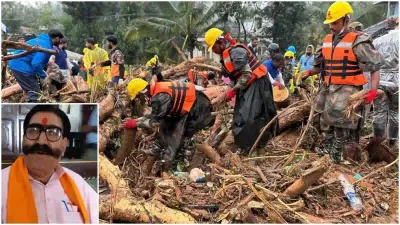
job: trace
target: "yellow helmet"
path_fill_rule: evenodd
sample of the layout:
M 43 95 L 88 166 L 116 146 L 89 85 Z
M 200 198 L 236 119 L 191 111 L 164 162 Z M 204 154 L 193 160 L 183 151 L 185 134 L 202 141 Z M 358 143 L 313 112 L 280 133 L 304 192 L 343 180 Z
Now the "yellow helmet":
M 294 53 L 291 51 L 287 51 L 284 55 L 284 57 L 293 57 L 294 59 Z
M 147 86 L 148 84 L 149 83 L 144 80 L 139 78 L 135 78 L 131 80 L 128 85 L 127 88 L 128 93 L 131 98 L 131 100 L 133 100 L 139 92 L 143 91 Z
M 212 28 L 208 30 L 205 35 L 205 41 L 208 47 L 208 51 L 210 51 L 218 38 L 220 36 L 223 34 L 223 31 L 217 28 Z
M 353 14 L 353 10 L 350 4 L 344 1 L 338 1 L 334 3 L 329 7 L 329 8 L 326 15 L 326 19 L 324 22 L 324 24 L 329 24 L 338 20 L 348 14 Z

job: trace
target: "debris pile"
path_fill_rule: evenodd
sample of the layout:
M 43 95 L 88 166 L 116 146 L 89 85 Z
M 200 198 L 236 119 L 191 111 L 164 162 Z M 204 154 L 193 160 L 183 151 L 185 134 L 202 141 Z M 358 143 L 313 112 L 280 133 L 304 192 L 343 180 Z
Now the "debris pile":
M 222 100 L 227 87 L 220 83 L 209 87 L 204 91 L 213 103 L 216 119 L 214 126 L 195 135 L 194 142 L 196 150 L 187 172 L 172 171 L 168 177 L 145 176 L 146 171 L 154 169 L 141 150 L 151 147 L 155 131 L 138 129 L 133 138 L 125 137 L 124 115 L 131 115 L 134 109 L 125 104 L 123 97 L 120 104 L 111 103 L 111 97 L 107 96 L 102 104 L 100 139 L 100 175 L 102 184 L 100 190 L 100 217 L 103 223 L 127 222 L 152 223 L 398 223 L 398 158 L 389 164 L 384 162 L 372 164 L 368 162 L 368 154 L 364 150 L 360 161 L 341 164 L 331 164 L 327 157 L 322 157 L 313 151 L 318 144 L 320 135 L 312 122 L 315 117 L 312 107 L 315 95 L 302 88 L 297 88 L 296 94 L 290 96 L 289 106 L 278 110 L 278 117 L 281 133 L 271 140 L 264 149 L 254 150 L 247 156 L 237 156 L 232 134 L 229 130 L 233 108 Z M 357 211 L 353 210 L 338 178 L 342 174 L 354 185 L 356 195 L 361 199 L 363 208 Z M 164 71 L 163 75 L 168 75 L 169 79 L 181 79 L 185 74 L 182 68 L 189 69 L 204 62 L 185 62 Z M 364 149 L 370 136 L 361 137 L 360 148 Z M 119 155 L 121 150 L 126 154 L 130 151 L 129 156 L 124 159 Z M 142 72 L 135 76 L 146 77 L 148 73 Z M 198 172 L 196 180 L 190 172 Z M 130 149 L 125 146 L 128 139 Z M 117 94 L 121 97 L 122 88 Z

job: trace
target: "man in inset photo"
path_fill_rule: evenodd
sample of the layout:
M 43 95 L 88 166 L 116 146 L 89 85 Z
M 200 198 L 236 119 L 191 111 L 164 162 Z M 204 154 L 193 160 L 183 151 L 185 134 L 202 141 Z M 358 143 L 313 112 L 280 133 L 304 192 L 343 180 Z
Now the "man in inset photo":
M 19 156 L 10 166 L 2 170 L 2 223 L 98 223 L 98 199 L 97 194 L 81 176 L 74 172 L 60 165 L 60 161 L 63 156 L 70 142 L 69 137 L 71 130 L 71 124 L 69 118 L 62 110 L 55 106 L 49 105 L 37 105 L 31 109 L 24 119 L 23 126 L 22 149 L 23 155 Z

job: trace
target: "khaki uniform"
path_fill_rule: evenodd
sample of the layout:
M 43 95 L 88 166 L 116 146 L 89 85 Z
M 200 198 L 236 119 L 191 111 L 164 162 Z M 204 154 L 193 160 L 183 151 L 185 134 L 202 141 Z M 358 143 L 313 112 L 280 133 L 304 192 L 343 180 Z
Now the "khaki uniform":
M 322 146 L 317 150 L 321 153 L 325 154 L 329 153 L 333 162 L 340 162 L 342 153 L 346 144 L 350 145 L 358 142 L 359 138 L 359 132 L 363 124 L 363 119 L 358 117 L 351 119 L 345 118 L 343 112 L 347 103 L 349 96 L 361 90 L 363 86 L 341 85 L 332 84 L 328 85 L 321 79 L 321 83 L 316 101 L 315 112 L 320 114 L 320 128 L 323 134 L 323 139 Z M 360 68 L 363 72 L 369 72 L 378 71 L 384 62 L 383 58 L 378 51 L 376 51 L 369 36 L 365 34 L 360 34 L 353 43 L 353 51 L 357 58 L 358 64 Z M 323 60 L 322 48 L 318 48 L 315 54 L 314 67 L 320 67 Z M 342 40 L 346 33 L 334 36 L 333 44 L 336 45 Z M 358 109 L 355 113 L 359 115 L 363 115 L 363 109 Z M 327 77 L 329 74 L 325 74 Z

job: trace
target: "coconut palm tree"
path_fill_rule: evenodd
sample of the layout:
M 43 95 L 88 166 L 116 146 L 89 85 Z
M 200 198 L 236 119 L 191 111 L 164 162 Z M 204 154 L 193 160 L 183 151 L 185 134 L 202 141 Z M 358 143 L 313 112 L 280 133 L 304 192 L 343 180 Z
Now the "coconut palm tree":
M 154 7 L 153 9 L 157 13 L 147 13 L 144 18 L 138 19 L 132 22 L 132 26 L 128 30 L 125 38 L 132 40 L 138 39 L 144 37 L 155 37 L 166 40 L 166 42 L 172 40 L 180 46 L 183 51 L 188 51 L 191 59 L 193 56 L 193 52 L 196 46 L 201 46 L 197 39 L 202 36 L 203 36 L 207 29 L 220 24 L 227 20 L 227 16 L 217 16 L 215 12 L 217 7 L 216 4 L 209 2 L 192 2 L 148 2 Z

